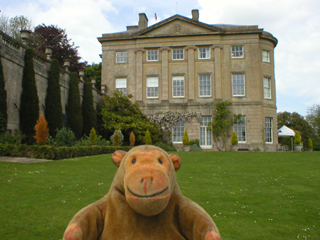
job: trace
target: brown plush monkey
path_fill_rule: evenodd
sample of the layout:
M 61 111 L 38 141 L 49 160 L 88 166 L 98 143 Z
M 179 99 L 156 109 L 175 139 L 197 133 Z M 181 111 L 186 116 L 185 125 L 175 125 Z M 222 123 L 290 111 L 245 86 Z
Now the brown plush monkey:
M 64 234 L 63 240 L 159 240 L 180 240 L 184 239 L 193 240 L 221 240 L 218 229 L 213 221 L 210 217 L 199 205 L 182 195 L 176 180 L 175 171 L 179 169 L 181 162 L 180 158 L 176 155 L 169 155 L 162 149 L 154 146 L 146 145 L 135 147 L 128 152 L 120 151 L 116 151 L 112 156 L 113 162 L 119 167 L 109 191 L 102 199 L 84 208 L 77 213 L 70 222 Z

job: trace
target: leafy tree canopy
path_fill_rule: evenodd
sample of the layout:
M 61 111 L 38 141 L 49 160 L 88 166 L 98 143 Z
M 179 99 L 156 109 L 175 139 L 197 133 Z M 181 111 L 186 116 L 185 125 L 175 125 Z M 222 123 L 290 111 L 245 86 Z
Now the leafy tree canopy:
M 65 59 L 69 59 L 71 61 L 70 72 L 85 68 L 86 63 L 78 63 L 81 58 L 78 54 L 78 47 L 68 38 L 65 30 L 58 27 L 59 26 L 42 24 L 37 26 L 36 26 L 34 31 L 36 35 L 38 40 L 36 48 L 36 52 L 43 53 L 45 52 L 45 48 L 48 46 L 52 47 L 52 58 L 57 59 L 62 67 Z
M 308 108 L 306 119 L 308 122 L 312 127 L 314 131 L 315 135 L 315 136 L 319 142 L 320 140 L 320 104 L 314 104 L 313 106 Z
M 308 138 L 313 136 L 314 131 L 310 125 L 304 117 L 299 114 L 295 112 L 292 113 L 284 111 L 286 112 L 280 112 L 277 114 L 277 118 L 278 124 L 277 122 L 278 129 L 284 125 L 294 130 L 298 130 L 300 133 L 302 137 L 302 141 L 304 146 L 306 147 L 308 143 Z
M 91 81 L 91 79 L 95 79 L 96 81 L 96 82 L 95 86 L 97 90 L 101 91 L 101 69 L 102 63 L 96 64 L 93 63 L 92 65 L 88 65 L 86 68 L 85 73 L 85 80 L 87 81 Z
M 113 133 L 117 129 L 121 130 L 124 135 L 125 139 L 124 141 L 129 145 L 129 139 L 130 133 L 131 131 L 135 132 L 137 143 L 141 145 L 144 141 L 145 132 L 148 128 L 150 132 L 152 137 L 155 143 L 160 140 L 161 133 L 158 126 L 154 123 L 150 123 L 146 115 L 143 114 L 138 104 L 130 102 L 131 95 L 127 97 L 122 95 L 123 92 L 115 91 L 112 96 L 106 96 L 103 102 L 101 111 L 103 122 L 103 126 L 109 133 Z
M 2 15 L 0 17 L 0 30 L 17 40 L 21 40 L 21 36 L 20 31 L 23 30 L 33 30 L 32 21 L 30 20 L 26 17 L 22 15 L 9 18 L 8 16 Z

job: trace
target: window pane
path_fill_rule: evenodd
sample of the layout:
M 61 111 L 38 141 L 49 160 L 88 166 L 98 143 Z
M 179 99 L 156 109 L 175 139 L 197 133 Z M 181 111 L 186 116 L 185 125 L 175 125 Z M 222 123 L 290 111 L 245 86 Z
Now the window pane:
M 127 52 L 117 52 L 116 55 L 116 63 L 126 63 L 127 61 Z
M 262 53 L 262 61 L 265 62 L 270 62 L 270 52 L 265 50 L 263 50 Z
M 179 120 L 173 128 L 172 135 L 173 133 L 173 142 L 182 142 L 183 137 L 184 133 L 184 122 L 181 120 Z
M 200 75 L 199 78 L 199 93 L 200 97 L 209 96 L 211 96 L 211 76 L 209 75 Z
M 233 74 L 232 77 L 232 95 L 235 96 L 244 96 L 245 94 L 245 81 L 244 74 Z
M 205 147 L 212 147 L 212 132 L 207 130 L 208 123 L 212 122 L 212 117 L 210 116 L 204 116 L 201 118 L 200 127 L 200 146 Z
M 158 50 L 148 50 L 147 53 L 147 61 L 157 61 L 158 59 Z
M 154 98 L 158 97 L 158 77 L 148 77 L 147 80 L 147 97 L 150 98 Z
M 241 116 L 241 118 L 239 119 L 237 123 L 234 123 L 233 128 L 233 130 L 236 134 L 239 142 L 245 142 L 246 140 L 246 116 Z
M 210 57 L 210 48 L 208 47 L 201 47 L 197 50 L 199 50 L 198 54 L 198 58 L 201 59 L 209 59 Z
M 125 97 L 127 94 L 127 79 L 125 78 L 119 78 L 117 79 L 116 80 L 116 90 L 118 90 L 122 92 Z
M 243 58 L 244 54 L 243 48 L 244 50 L 243 46 L 232 46 L 232 50 L 231 57 L 234 58 Z
M 184 97 L 184 77 L 182 76 L 178 76 L 180 77 L 173 77 L 172 80 L 172 87 L 173 97 Z
M 263 78 L 263 82 L 264 96 L 265 99 L 271 99 L 271 79 L 269 78 Z
M 180 60 L 184 59 L 184 49 L 182 48 L 176 48 L 175 50 L 174 48 L 172 52 L 173 56 L 172 54 L 172 59 L 176 60 Z
M 272 135 L 272 118 L 268 117 L 266 117 L 265 120 L 265 133 L 266 143 L 271 143 L 273 142 Z

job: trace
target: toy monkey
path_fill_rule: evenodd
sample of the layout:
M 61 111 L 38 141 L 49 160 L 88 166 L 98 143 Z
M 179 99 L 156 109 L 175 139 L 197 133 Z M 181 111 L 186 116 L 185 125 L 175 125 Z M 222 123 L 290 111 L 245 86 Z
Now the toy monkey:
M 114 164 L 119 167 L 116 173 L 109 191 L 102 199 L 82 209 L 73 217 L 64 233 L 63 240 L 180 240 L 184 239 L 193 240 L 221 240 L 219 232 L 215 224 L 209 215 L 199 205 L 182 195 L 176 180 L 175 171 L 179 169 L 181 164 L 180 158 L 176 155 L 168 155 L 163 149 L 149 145 L 145 145 L 132 148 L 129 152 L 121 151 L 115 151 L 112 157 Z

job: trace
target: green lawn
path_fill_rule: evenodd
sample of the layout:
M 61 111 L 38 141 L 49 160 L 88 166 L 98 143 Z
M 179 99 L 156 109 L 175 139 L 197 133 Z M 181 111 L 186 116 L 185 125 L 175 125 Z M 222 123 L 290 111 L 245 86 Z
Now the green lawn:
M 277 239 L 281 240 L 304 239 L 320 240 L 320 152 L 287 153 L 269 153 L 199 152 L 185 153 L 179 153 L 182 160 L 182 167 L 177 173 L 177 179 L 183 194 L 195 201 L 205 208 L 215 221 L 224 240 L 250 240 Z M 21 239 L 40 240 L 47 239 L 60 240 L 67 224 L 74 214 L 83 207 L 97 200 L 107 193 L 117 167 L 111 163 L 111 154 L 97 156 L 50 162 L 29 164 L 0 162 L 0 239 Z

